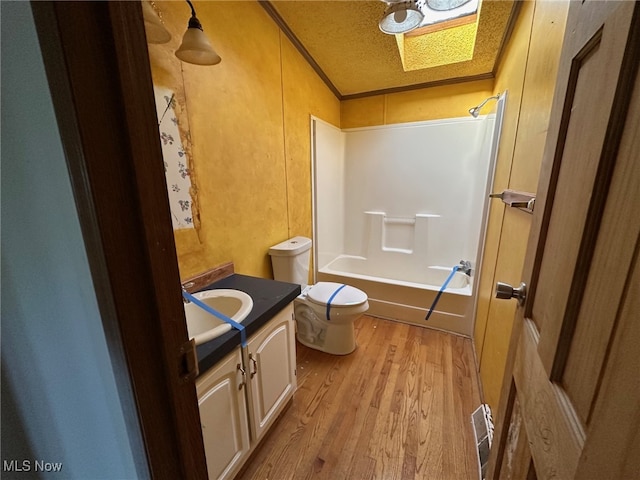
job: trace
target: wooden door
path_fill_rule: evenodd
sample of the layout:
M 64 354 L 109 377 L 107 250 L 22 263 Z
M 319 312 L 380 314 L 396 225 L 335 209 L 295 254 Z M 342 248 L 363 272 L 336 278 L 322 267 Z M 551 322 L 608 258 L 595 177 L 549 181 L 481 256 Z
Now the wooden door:
M 180 288 L 180 281 L 165 180 L 142 12 L 141 2 L 37 2 L 31 3 L 84 239 L 93 281 L 130 442 L 122 448 L 132 450 L 139 478 L 170 479 L 206 479 L 207 474 L 195 385 L 185 355 L 188 339 Z
M 637 68 L 640 61 L 640 5 L 636 2 L 575 2 L 570 8 L 534 215 L 522 277 L 528 288 L 525 304 L 517 310 L 487 478 L 628 479 L 640 477 L 640 326 L 638 310 L 640 299 L 640 85 Z

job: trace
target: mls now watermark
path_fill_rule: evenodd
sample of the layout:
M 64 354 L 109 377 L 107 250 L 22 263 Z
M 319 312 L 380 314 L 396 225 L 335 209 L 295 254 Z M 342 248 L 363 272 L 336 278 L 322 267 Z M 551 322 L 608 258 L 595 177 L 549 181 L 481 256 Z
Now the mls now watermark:
M 24 460 L 3 460 L 2 469 L 5 472 L 58 472 L 62 471 L 63 466 L 63 462 L 50 462 L 39 460 L 30 460 L 26 459 Z

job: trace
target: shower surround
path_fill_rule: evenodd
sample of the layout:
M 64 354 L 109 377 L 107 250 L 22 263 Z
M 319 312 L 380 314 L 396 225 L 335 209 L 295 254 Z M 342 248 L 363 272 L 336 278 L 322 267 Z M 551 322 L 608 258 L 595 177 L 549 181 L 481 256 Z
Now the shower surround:
M 475 301 L 476 266 L 481 264 L 480 260 L 499 134 L 499 125 L 504 103 L 503 98 L 495 108 L 498 113 L 478 118 L 472 117 L 354 129 L 342 131 L 318 119 L 312 118 L 314 199 L 314 261 L 316 281 L 334 281 L 353 285 L 369 295 L 370 314 L 472 336 Z M 427 323 L 424 319 L 438 291 L 451 271 L 462 260 L 470 260 L 473 270 L 471 276 L 457 271 Z

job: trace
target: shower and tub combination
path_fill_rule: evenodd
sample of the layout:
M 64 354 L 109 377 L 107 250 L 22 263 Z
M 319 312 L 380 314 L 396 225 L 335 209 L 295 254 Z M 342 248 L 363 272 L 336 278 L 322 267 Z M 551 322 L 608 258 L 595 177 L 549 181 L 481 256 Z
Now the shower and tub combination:
M 506 96 L 506 91 L 471 109 L 469 117 L 341 130 L 316 118 L 311 120 L 312 138 L 314 237 L 314 281 L 331 281 L 352 285 L 367 293 L 369 300 L 369 314 L 432 327 L 472 336 L 477 270 L 480 265 L 496 156 Z M 491 99 L 497 100 L 493 111 L 485 116 L 478 116 L 479 109 Z M 429 311 L 446 279 L 450 281 L 432 312 Z M 471 268 L 451 272 L 462 261 Z

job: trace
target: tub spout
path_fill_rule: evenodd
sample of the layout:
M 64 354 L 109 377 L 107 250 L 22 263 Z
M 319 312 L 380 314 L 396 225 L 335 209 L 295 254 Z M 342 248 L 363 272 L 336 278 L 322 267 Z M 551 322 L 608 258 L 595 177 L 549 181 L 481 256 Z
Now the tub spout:
M 466 274 L 467 276 L 471 276 L 472 270 L 471 262 L 462 260 L 461 259 L 458 270 Z

